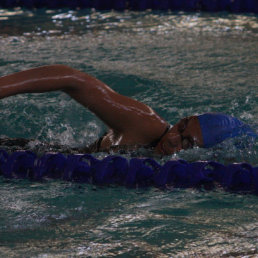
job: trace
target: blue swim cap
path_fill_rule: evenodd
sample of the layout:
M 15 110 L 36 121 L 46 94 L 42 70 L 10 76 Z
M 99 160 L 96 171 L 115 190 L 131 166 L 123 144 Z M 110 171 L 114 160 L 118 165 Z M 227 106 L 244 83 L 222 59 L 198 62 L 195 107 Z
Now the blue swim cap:
M 256 138 L 257 134 L 247 125 L 242 122 L 236 118 L 231 116 L 219 113 L 207 113 L 198 116 L 199 121 L 203 137 L 204 147 L 211 147 L 223 141 L 227 138 L 232 138 L 237 136 L 246 135 Z

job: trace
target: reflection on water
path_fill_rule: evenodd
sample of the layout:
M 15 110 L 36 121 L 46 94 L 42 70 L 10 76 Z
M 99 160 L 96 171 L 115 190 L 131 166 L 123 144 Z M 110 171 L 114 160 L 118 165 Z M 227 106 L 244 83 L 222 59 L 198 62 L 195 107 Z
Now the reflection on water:
M 45 64 L 62 63 L 95 75 L 120 93 L 147 103 L 172 124 L 185 116 L 212 111 L 234 115 L 250 125 L 257 131 L 258 112 L 257 79 L 258 42 L 257 35 L 258 16 L 222 14 L 142 12 L 105 12 L 60 10 L 56 11 L 42 10 L 34 11 L 16 10 L 0 10 L 0 75 L 6 74 Z M 103 188 L 58 181 L 36 182 L 8 180 L 0 177 L 0 256 L 115 256 L 183 257 L 254 256 L 258 253 L 257 244 L 258 230 L 257 217 L 258 211 L 257 196 L 231 194 L 218 190 L 211 192 L 175 189 L 165 192 L 154 189 L 129 189 L 117 187 Z M 63 93 L 58 92 L 38 95 L 29 94 L 11 97 L 0 101 L 0 136 L 22 137 L 74 146 L 80 146 L 91 143 L 106 130 L 102 122 Z M 235 142 L 230 140 L 211 149 L 194 148 L 165 158 L 158 162 L 164 162 L 168 159 L 205 160 L 215 160 L 225 163 L 245 161 L 254 165 L 258 165 L 257 144 L 242 139 L 243 148 L 237 148 Z M 106 155 L 100 152 L 99 157 Z

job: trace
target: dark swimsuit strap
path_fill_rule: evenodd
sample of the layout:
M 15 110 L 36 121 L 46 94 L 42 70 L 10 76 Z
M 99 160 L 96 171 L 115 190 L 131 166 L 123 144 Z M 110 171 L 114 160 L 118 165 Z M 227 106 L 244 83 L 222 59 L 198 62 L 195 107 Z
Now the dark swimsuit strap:
M 99 152 L 101 147 L 101 144 L 103 139 L 108 133 L 109 132 L 105 132 L 96 142 L 96 146 L 97 152 Z

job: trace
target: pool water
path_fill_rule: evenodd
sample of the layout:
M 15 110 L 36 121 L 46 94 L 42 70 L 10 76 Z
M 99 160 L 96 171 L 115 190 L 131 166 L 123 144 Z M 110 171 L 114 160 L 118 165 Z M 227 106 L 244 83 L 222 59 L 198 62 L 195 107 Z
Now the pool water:
M 40 65 L 62 63 L 92 74 L 105 82 L 118 92 L 144 102 L 152 107 L 173 125 L 182 117 L 207 112 L 222 112 L 238 117 L 258 132 L 258 87 L 257 83 L 258 59 L 258 17 L 253 15 L 242 15 L 197 13 L 127 12 L 96 12 L 92 10 L 81 10 L 71 11 L 64 9 L 55 11 L 47 10 L 30 11 L 21 9 L 0 10 L 0 76 Z M 53 180 L 43 183 L 24 180 L 10 180 L 0 177 L 0 256 L 34 256 L 38 257 L 67 256 L 103 256 L 140 257 L 195 256 L 255 257 L 258 253 L 258 196 L 229 193 L 218 189 L 211 191 L 170 189 L 163 191 L 154 188 L 142 189 L 129 189 L 122 187 L 100 187 Z M 53 142 L 73 147 L 86 145 L 97 139 L 106 129 L 101 121 L 62 92 L 39 94 L 29 94 L 10 97 L 0 101 L 0 136 L 31 138 L 40 141 Z M 229 140 L 211 149 L 194 148 L 159 160 L 161 163 L 169 159 L 204 160 L 215 160 L 226 164 L 234 162 L 247 162 L 254 166 L 258 165 L 258 144 L 243 138 L 236 140 L 241 142 L 242 148 L 236 147 L 235 140 Z M 106 154 L 99 153 L 97 157 L 103 158 Z

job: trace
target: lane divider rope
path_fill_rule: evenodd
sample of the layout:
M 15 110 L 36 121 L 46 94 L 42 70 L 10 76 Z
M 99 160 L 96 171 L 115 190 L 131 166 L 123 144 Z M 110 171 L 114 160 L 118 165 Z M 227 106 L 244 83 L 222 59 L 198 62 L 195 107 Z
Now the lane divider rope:
M 258 0 L 212 0 L 214 1 L 208 0 L 6 0 L 4 1 L 0 1 L 0 7 L 5 8 L 10 8 L 19 6 L 29 8 L 48 8 L 52 9 L 63 8 L 68 8 L 72 9 L 79 8 L 94 8 L 98 10 L 109 10 L 113 9 L 118 10 L 123 10 L 127 9 L 136 10 L 145 10 L 149 9 L 156 10 L 188 11 L 201 11 L 216 12 L 220 11 L 239 12 L 245 12 L 258 13 Z
M 171 187 L 180 188 L 194 188 L 213 189 L 218 186 L 223 188 L 228 191 L 245 192 L 258 194 L 258 167 L 254 167 L 246 163 L 224 165 L 213 161 L 202 161 L 189 163 L 183 160 L 171 160 L 162 165 L 153 159 L 149 158 L 135 158 L 127 159 L 121 156 L 111 155 L 101 160 L 96 158 L 89 154 L 75 154 L 66 156 L 60 153 L 47 153 L 40 157 L 30 151 L 17 151 L 10 154 L 3 150 L 0 150 L 0 174 L 6 178 L 18 178 L 36 180 L 42 180 L 46 178 L 59 179 L 82 183 L 89 183 L 99 185 L 120 185 L 128 187 L 147 187 L 151 186 L 161 188 Z

